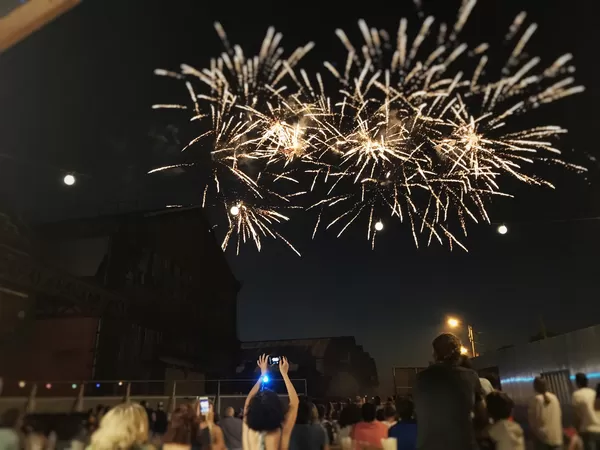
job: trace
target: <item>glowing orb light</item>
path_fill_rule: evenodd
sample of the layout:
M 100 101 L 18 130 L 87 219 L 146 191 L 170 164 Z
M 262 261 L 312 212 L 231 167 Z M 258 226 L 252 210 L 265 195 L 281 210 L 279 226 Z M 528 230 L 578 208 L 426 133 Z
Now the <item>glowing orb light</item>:
M 498 226 L 497 231 L 499 234 L 504 235 L 508 233 L 508 229 L 506 225 L 502 224 L 503 225 Z
M 20 389 L 21 388 L 24 388 L 26 386 L 26 382 L 24 381 L 19 381 L 18 385 Z
M 231 215 L 236 216 L 239 214 L 240 210 L 239 206 L 235 206 L 235 205 L 231 207 L 230 211 Z
M 71 174 L 67 174 L 63 179 L 64 184 L 68 186 L 72 186 L 74 185 L 76 181 L 75 177 Z
M 379 221 L 375 223 L 374 227 L 376 231 L 382 231 L 384 227 L 383 223 L 380 221 Z

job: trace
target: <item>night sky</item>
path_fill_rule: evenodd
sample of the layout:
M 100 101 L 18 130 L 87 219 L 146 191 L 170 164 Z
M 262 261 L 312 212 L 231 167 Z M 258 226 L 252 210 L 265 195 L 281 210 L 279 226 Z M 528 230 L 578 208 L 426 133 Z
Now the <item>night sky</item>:
M 298 217 L 282 232 L 304 253 L 300 259 L 281 243 L 269 244 L 259 254 L 249 245 L 237 258 L 232 250 L 226 252 L 237 278 L 244 284 L 239 297 L 239 338 L 245 340 L 353 335 L 377 359 L 380 376 L 387 393 L 392 366 L 422 365 L 429 359 L 431 338 L 442 329 L 444 318 L 449 312 L 465 319 L 480 331 L 481 351 L 523 341 L 539 331 L 542 316 L 548 331 L 561 332 L 597 323 L 600 316 L 600 238 L 600 220 L 573 220 L 600 216 L 600 178 L 598 174 L 598 83 L 597 34 L 593 1 L 552 1 L 536 2 L 481 0 L 464 32 L 475 40 L 500 43 L 514 17 L 526 2 L 529 19 L 541 25 L 528 49 L 547 65 L 563 52 L 574 52 L 578 81 L 587 86 L 586 94 L 560 101 L 539 112 L 540 122 L 565 126 L 571 132 L 559 143 L 569 161 L 585 164 L 591 171 L 584 177 L 557 169 L 549 172 L 558 190 L 506 184 L 517 199 L 495 200 L 489 211 L 494 223 L 506 222 L 511 230 L 505 237 L 495 233 L 496 226 L 473 225 L 465 242 L 470 253 L 438 247 L 415 249 L 408 225 L 388 222 L 372 252 L 361 226 L 339 239 L 327 232 L 310 241 L 314 217 Z M 0 56 L 0 192 L 2 201 L 33 222 L 165 205 L 199 203 L 202 182 L 190 174 L 149 178 L 145 172 L 179 153 L 183 115 L 179 121 L 149 108 L 154 103 L 170 103 L 184 87 L 152 75 L 154 67 L 176 69 L 182 61 L 201 68 L 222 51 L 212 23 L 221 20 L 232 42 L 242 43 L 247 54 L 257 51 L 267 28 L 271 24 L 284 33 L 283 45 L 289 51 L 313 39 L 317 45 L 303 66 L 315 70 L 327 55 L 346 56 L 333 31 L 339 26 L 358 39 L 358 18 L 395 35 L 400 17 L 417 18 L 411 1 L 397 1 L 383 9 L 368 1 L 362 9 L 320 9 L 310 3 L 295 3 L 287 9 L 275 3 L 211 5 L 213 9 L 201 9 L 199 1 L 85 0 L 83 4 Z M 423 1 L 426 12 L 450 21 L 460 1 Z M 60 181 L 67 170 L 78 173 L 78 185 L 68 190 Z M 215 228 L 220 238 L 224 228 Z

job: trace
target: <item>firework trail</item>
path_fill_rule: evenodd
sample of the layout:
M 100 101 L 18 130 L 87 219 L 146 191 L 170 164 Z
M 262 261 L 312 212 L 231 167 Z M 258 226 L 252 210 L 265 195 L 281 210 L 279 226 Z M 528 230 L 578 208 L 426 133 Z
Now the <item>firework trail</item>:
M 487 209 L 493 196 L 510 196 L 505 181 L 510 178 L 523 183 L 553 187 L 551 183 L 535 173 L 535 162 L 554 163 L 583 172 L 584 168 L 562 161 L 554 140 L 567 131 L 558 126 L 544 124 L 524 129 L 515 118 L 550 103 L 581 92 L 585 89 L 574 82 L 571 54 L 562 55 L 548 67 L 541 67 L 541 58 L 527 56 L 525 49 L 538 25 L 526 23 L 527 15 L 522 11 L 508 28 L 506 39 L 514 44 L 503 65 L 492 58 L 490 43 L 463 43 L 461 33 L 478 1 L 463 0 L 454 25 L 438 24 L 432 16 L 425 17 L 415 38 L 409 40 L 407 19 L 401 19 L 394 40 L 388 32 L 369 27 L 363 19 L 358 23 L 363 42 L 356 46 L 341 29 L 335 31 L 347 53 L 341 64 L 326 62 L 327 78 L 308 73 L 297 66 L 314 44 L 300 47 L 285 58 L 280 35 L 270 28 L 257 55 L 247 58 L 240 46 L 232 46 L 220 23 L 215 26 L 226 50 L 201 71 L 185 64 L 176 72 L 160 69 L 155 73 L 184 82 L 190 99 L 187 104 L 161 104 L 154 107 L 182 111 L 203 130 L 182 149 L 190 158 L 154 169 L 150 173 L 196 166 L 209 167 L 212 175 L 205 187 L 203 205 L 212 197 L 222 206 L 230 224 L 222 248 L 235 240 L 237 249 L 249 240 L 260 250 L 264 238 L 280 239 L 296 251 L 274 228 L 287 220 L 280 208 L 300 208 L 297 200 L 310 191 L 318 199 L 304 206 L 306 210 L 318 212 L 313 238 L 320 227 L 335 229 L 338 237 L 354 224 L 367 224 L 367 238 L 373 247 L 388 218 L 408 223 L 417 247 L 423 239 L 465 248 L 453 230 L 459 229 L 466 236 L 468 222 L 490 222 Z M 422 1 L 414 1 L 422 18 Z

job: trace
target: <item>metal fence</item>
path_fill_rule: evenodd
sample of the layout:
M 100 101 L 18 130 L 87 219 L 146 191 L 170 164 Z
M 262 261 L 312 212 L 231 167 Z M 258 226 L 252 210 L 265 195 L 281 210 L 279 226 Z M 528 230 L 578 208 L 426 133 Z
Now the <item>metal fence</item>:
M 82 382 L 68 381 L 53 382 L 47 381 L 27 382 L 23 381 L 17 382 L 22 395 L 0 396 L 0 411 L 15 407 L 19 409 L 23 408 L 28 412 L 53 412 L 86 411 L 99 405 L 112 406 L 124 401 L 147 401 L 153 408 L 159 402 L 163 402 L 166 407 L 171 410 L 180 404 L 194 402 L 198 396 L 207 396 L 213 400 L 216 412 L 223 414 L 226 407 L 230 406 L 237 410 L 243 406 L 246 396 L 255 383 L 257 379 L 220 379 L 212 380 L 199 379 L 189 380 L 95 380 Z M 284 399 L 288 398 L 285 385 L 282 379 L 272 379 L 263 385 L 277 393 Z M 292 383 L 299 395 L 307 395 L 307 379 L 291 379 Z

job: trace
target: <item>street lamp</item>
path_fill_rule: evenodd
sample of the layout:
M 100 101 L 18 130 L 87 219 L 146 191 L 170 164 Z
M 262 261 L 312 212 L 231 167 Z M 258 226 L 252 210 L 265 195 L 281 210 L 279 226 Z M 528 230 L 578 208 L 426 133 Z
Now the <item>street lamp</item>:
M 467 324 L 468 338 L 471 346 L 472 356 L 474 357 L 478 356 L 476 352 L 475 340 L 474 335 L 473 327 Z M 451 328 L 456 328 L 461 325 L 461 321 L 453 317 L 449 317 L 447 320 L 447 325 Z M 461 354 L 464 354 L 461 347 Z
M 452 328 L 455 328 L 459 326 L 460 325 L 460 321 L 457 319 L 452 317 L 447 320 L 447 324 Z

